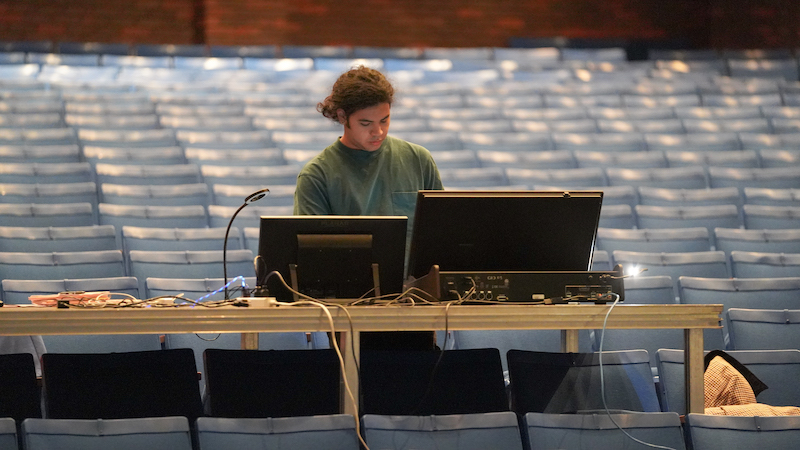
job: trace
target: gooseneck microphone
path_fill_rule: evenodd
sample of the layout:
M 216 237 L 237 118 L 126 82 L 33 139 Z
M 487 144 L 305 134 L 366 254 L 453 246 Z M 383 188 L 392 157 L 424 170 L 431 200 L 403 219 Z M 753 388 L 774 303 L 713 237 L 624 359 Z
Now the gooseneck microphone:
M 228 283 L 227 274 L 227 244 L 230 230 L 234 220 L 241 210 L 248 205 L 257 201 L 263 198 L 270 192 L 268 188 L 264 188 L 249 195 L 245 198 L 243 203 L 233 214 L 229 222 L 228 222 L 224 238 L 223 247 L 223 273 L 225 290 L 224 295 L 225 300 L 229 299 L 227 284 Z

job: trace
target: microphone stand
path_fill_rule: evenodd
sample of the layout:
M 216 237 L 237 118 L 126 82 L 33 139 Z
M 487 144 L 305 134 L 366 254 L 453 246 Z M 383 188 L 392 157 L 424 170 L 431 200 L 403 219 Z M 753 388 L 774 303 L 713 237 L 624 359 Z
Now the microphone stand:
M 223 249 L 223 267 L 224 289 L 224 299 L 227 300 L 229 299 L 227 283 L 228 285 L 227 272 L 227 244 L 230 230 L 234 220 L 241 210 L 251 203 L 255 202 L 263 198 L 269 193 L 269 189 L 265 188 L 253 193 L 246 197 L 242 205 L 235 211 L 227 225 L 227 226 L 224 238 Z

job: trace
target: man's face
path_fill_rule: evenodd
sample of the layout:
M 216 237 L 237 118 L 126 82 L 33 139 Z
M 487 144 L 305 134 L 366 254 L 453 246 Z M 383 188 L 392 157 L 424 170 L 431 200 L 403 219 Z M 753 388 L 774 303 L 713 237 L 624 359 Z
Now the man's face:
M 378 149 L 387 135 L 390 123 L 390 104 L 386 103 L 382 103 L 377 105 L 362 109 L 355 112 L 347 119 L 344 118 L 344 112 L 339 109 L 339 120 L 344 126 L 344 133 L 340 140 L 346 147 L 368 151 L 374 151 Z

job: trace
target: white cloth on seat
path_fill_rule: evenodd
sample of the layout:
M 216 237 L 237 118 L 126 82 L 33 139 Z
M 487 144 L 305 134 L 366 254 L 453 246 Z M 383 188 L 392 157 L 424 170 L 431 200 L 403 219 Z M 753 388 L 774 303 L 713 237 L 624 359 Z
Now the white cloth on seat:
M 45 345 L 41 336 L 37 335 L 29 336 L 0 336 L 0 354 L 31 353 L 34 357 L 35 369 L 37 377 L 41 376 L 41 355 L 46 352 Z

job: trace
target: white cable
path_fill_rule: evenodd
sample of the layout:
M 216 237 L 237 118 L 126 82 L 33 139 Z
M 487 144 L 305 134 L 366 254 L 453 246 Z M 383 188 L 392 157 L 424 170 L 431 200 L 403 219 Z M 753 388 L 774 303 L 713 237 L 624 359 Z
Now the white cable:
M 618 294 L 614 294 L 616 298 L 609 308 L 604 318 L 599 347 L 598 351 L 599 355 L 600 384 L 601 390 L 601 398 L 607 415 L 614 425 L 626 435 L 630 439 L 638 443 L 649 447 L 668 450 L 677 450 L 671 447 L 662 446 L 645 442 L 634 437 L 630 434 L 617 423 L 613 417 L 607 405 L 606 401 L 604 381 L 603 358 L 603 345 L 605 332 L 608 318 L 614 307 L 618 304 L 620 297 Z
M 344 360 L 337 341 L 335 338 L 336 331 L 334 322 L 331 314 L 327 306 L 315 301 L 300 301 L 287 304 L 287 306 L 302 305 L 311 305 L 319 307 L 325 313 L 331 328 L 331 333 L 335 337 L 331 340 L 335 351 L 339 360 L 343 383 L 347 394 L 353 405 L 356 433 L 361 444 L 366 450 L 370 450 L 361 434 L 358 410 L 359 406 L 351 390 L 346 374 Z M 349 337 L 353 339 L 354 335 Z

